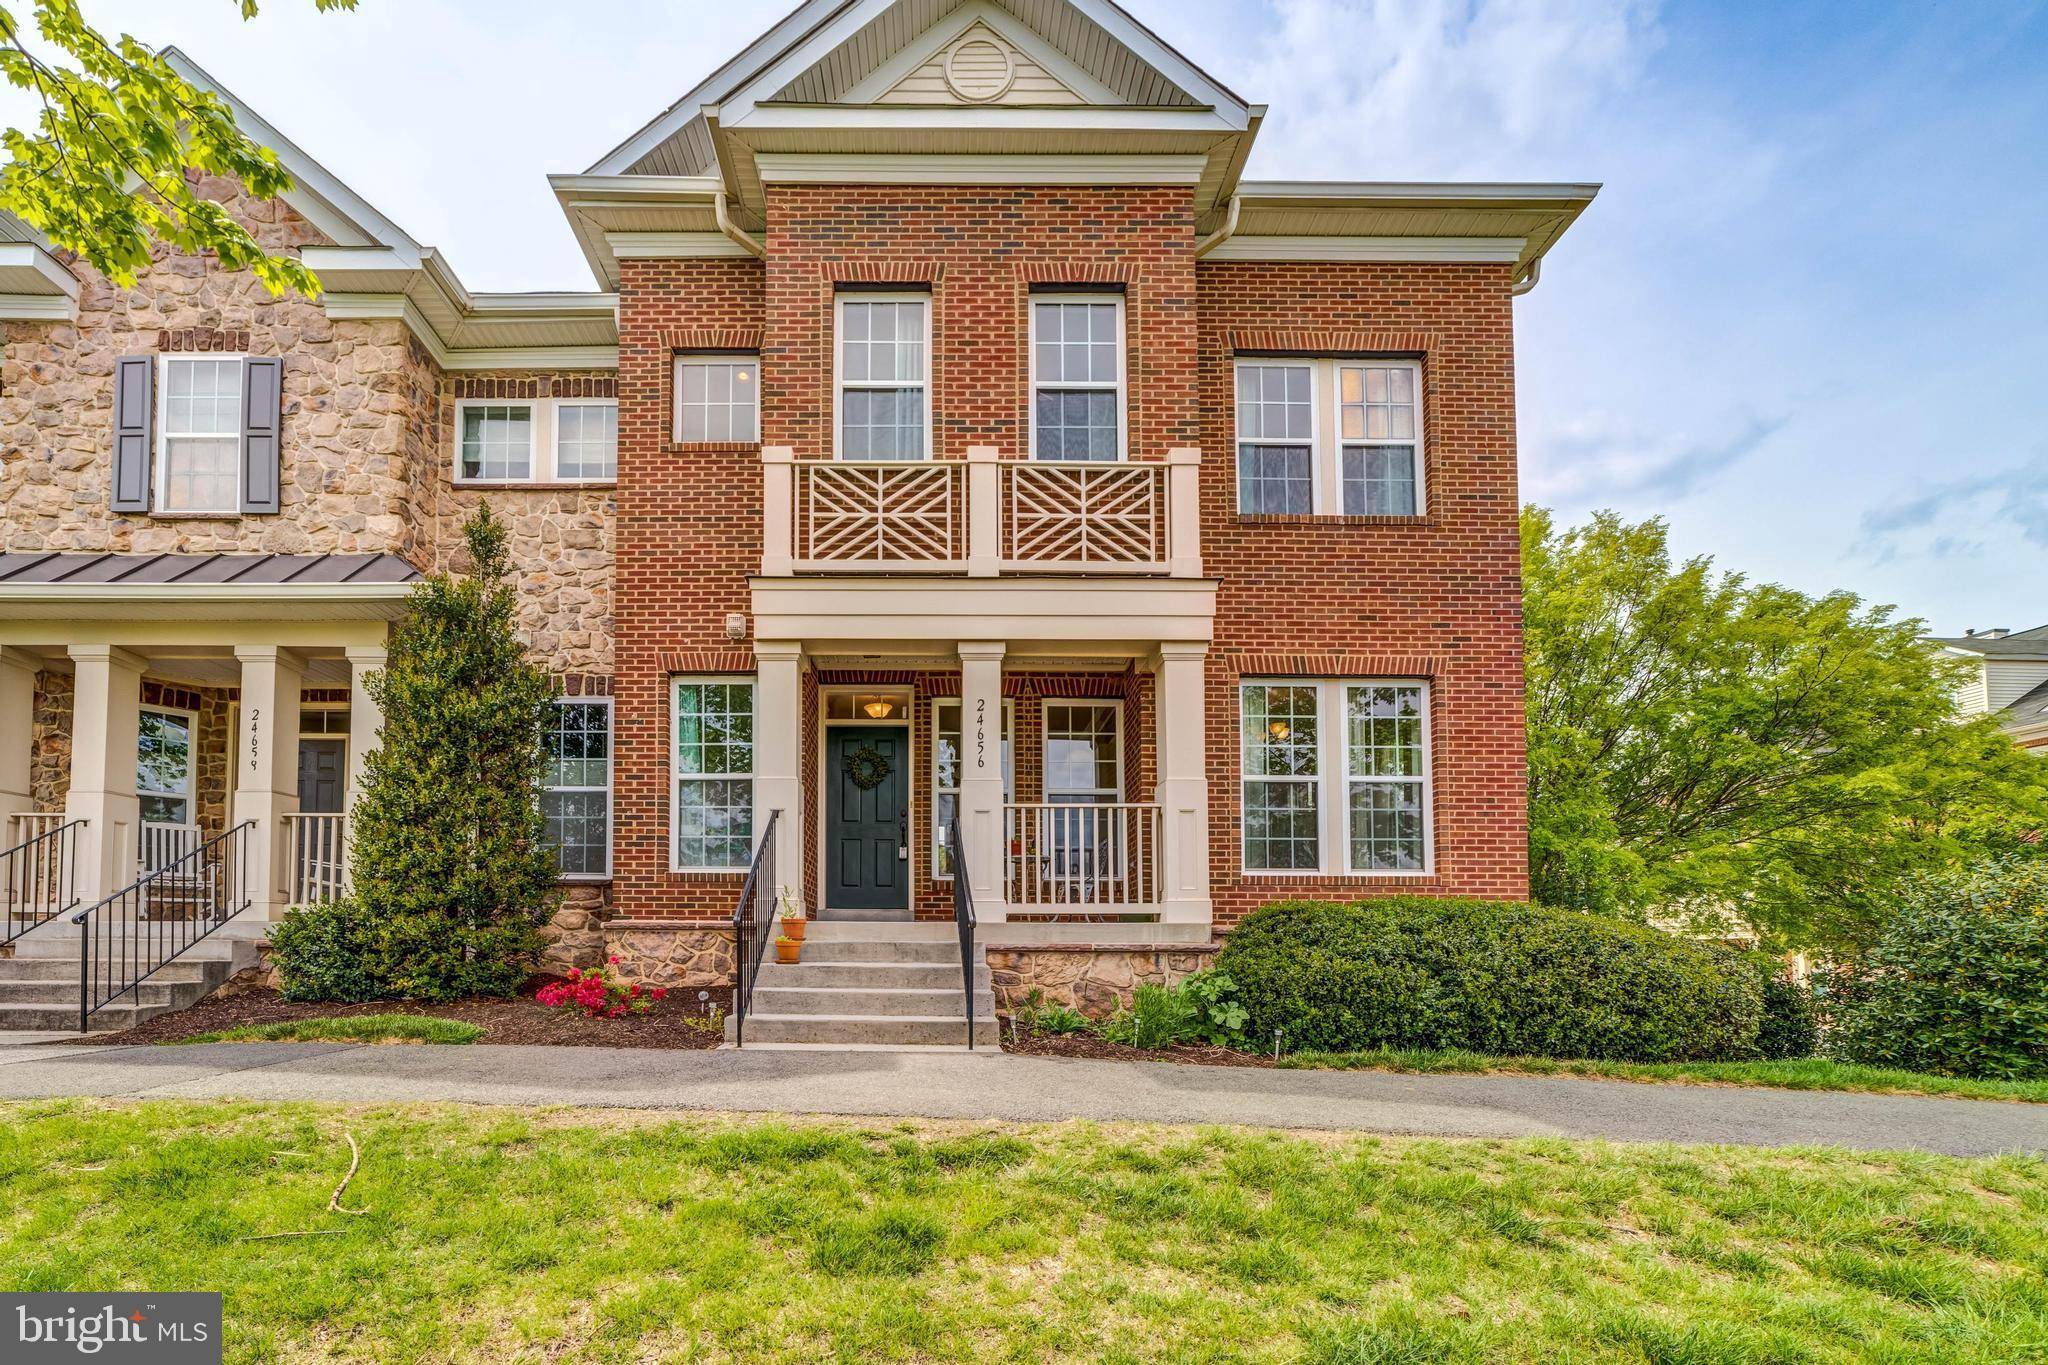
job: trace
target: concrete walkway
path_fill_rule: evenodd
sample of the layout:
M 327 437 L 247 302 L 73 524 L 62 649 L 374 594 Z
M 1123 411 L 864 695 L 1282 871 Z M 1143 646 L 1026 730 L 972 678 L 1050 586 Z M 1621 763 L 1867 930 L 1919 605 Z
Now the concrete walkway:
M 490 1046 L 368 1046 L 349 1044 L 219 1044 L 123 1047 L 41 1046 L 0 1050 L 0 1100 L 68 1096 L 354 1102 L 452 1102 L 1039 1121 L 1080 1119 L 1222 1124 L 1456 1136 L 1556 1136 L 1623 1140 L 1908 1149 L 1960 1155 L 2048 1151 L 2048 1106 L 1819 1092 L 1776 1091 L 1553 1078 L 1430 1076 L 1089 1061 L 950 1052 L 708 1051 Z

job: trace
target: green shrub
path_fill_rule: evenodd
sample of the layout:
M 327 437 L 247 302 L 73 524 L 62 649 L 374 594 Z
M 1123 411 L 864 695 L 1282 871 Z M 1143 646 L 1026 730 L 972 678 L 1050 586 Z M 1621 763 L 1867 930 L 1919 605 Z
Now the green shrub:
M 1844 1061 L 1946 1075 L 2004 1079 L 2048 1077 L 2048 863 L 2002 863 L 1976 872 L 1925 876 L 1907 883 L 1901 901 L 1850 989 L 1839 992 L 1829 1050 Z
M 280 993 L 285 1000 L 357 1003 L 387 997 L 376 971 L 376 934 L 373 919 L 353 897 L 294 909 L 270 928 L 271 961 L 280 974 Z
M 1118 1013 L 1102 1025 L 1101 1036 L 1107 1040 L 1145 1049 L 1161 1048 L 1189 1036 L 1195 1024 L 1195 1005 L 1183 992 L 1149 983 L 1136 986 L 1131 1007 Z
M 1239 1046 L 1245 1042 L 1244 1029 L 1248 1016 L 1234 981 L 1227 973 L 1210 968 L 1189 975 L 1173 988 L 1187 999 L 1192 1010 L 1188 1033 L 1190 1040 L 1223 1047 Z
M 1818 1012 L 1812 989 L 1791 979 L 1778 963 L 1766 959 L 1761 965 L 1762 1013 L 1755 1053 L 1758 1059 L 1772 1061 L 1812 1058 L 1819 1050 Z
M 1278 1027 L 1287 1050 L 1458 1049 L 1493 1054 L 1656 1062 L 1747 1058 L 1757 1045 L 1762 993 L 1756 974 L 1735 952 L 1626 922 L 1521 903 L 1394 897 L 1351 904 L 1296 901 L 1267 905 L 1237 926 L 1219 955 L 1216 969 L 1231 976 L 1247 1013 L 1246 1033 L 1264 1040 Z

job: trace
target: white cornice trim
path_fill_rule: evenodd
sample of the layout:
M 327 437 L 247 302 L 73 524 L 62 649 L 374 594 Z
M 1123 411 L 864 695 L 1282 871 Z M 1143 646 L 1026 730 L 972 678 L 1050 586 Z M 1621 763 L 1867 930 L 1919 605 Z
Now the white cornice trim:
M 435 330 L 414 302 L 404 294 L 340 294 L 328 291 L 320 297 L 323 307 L 330 318 L 347 320 L 400 319 L 428 351 L 437 365 L 447 369 L 449 354 Z
M 929 105 L 901 104 L 846 106 L 760 104 L 737 116 L 728 116 L 721 106 L 721 125 L 731 133 L 756 134 L 768 131 L 798 131 L 809 134 L 833 130 L 898 132 L 910 135 L 968 129 L 978 130 L 1071 131 L 1199 133 L 1216 136 L 1242 131 L 1219 111 L 1205 107 L 1183 109 L 1083 106 Z
M 1523 238 L 1343 237 L 1235 235 L 1218 245 L 1204 259 L 1208 261 L 1320 261 L 1343 262 L 1513 264 L 1520 259 L 1526 243 Z
M 0 269 L 31 271 L 47 288 L 34 288 L 23 293 L 58 296 L 75 301 L 80 289 L 79 280 L 56 259 L 44 245 L 36 242 L 0 243 Z
M 720 232 L 616 232 L 605 234 L 605 241 L 616 259 L 678 259 L 716 257 L 751 257 L 746 249 Z
M 761 153 L 755 158 L 763 183 L 998 184 L 1194 185 L 1200 182 L 1206 159 L 1199 156 L 1159 155 L 902 155 Z
M 66 321 L 75 317 L 76 305 L 74 299 L 61 295 L 19 294 L 0 294 L 0 321 Z
M 581 347 L 539 347 L 483 348 L 449 351 L 441 365 L 447 371 L 464 371 L 506 369 L 592 370 L 617 370 L 619 349 L 615 346 L 585 346 Z
M 1242 181 L 1238 192 L 1248 200 L 1279 199 L 1381 201 L 1387 200 L 1458 201 L 1540 200 L 1591 201 L 1601 187 L 1596 183 L 1375 182 L 1260 181 Z

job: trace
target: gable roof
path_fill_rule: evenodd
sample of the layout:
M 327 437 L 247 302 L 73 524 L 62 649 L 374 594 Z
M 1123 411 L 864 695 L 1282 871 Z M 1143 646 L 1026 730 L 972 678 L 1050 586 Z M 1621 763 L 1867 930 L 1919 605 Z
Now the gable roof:
M 1993 658 L 2030 659 L 2048 659 L 2048 624 L 2024 630 L 2000 635 L 1981 633 L 1959 637 L 1932 637 L 1932 642 L 1954 651 Z

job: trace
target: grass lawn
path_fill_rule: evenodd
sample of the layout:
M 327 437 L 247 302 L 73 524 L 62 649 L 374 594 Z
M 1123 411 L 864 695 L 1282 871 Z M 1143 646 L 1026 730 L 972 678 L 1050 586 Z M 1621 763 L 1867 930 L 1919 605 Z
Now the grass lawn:
M 1281 1067 L 1372 1070 L 1424 1073 L 1494 1073 L 1596 1077 L 1626 1080 L 1733 1084 L 1795 1089 L 1914 1094 L 1960 1098 L 2048 1103 L 2048 1080 L 2009 1081 L 1961 1079 L 1812 1059 L 1769 1062 L 1651 1064 L 1495 1056 L 1467 1052 L 1385 1049 L 1350 1053 L 1306 1052 L 1282 1055 Z
M 612 1112 L 71 1101 L 0 1106 L 0 1285 L 9 1290 L 225 1288 L 229 1360 L 1306 1360 L 1314 1362 L 2016 1360 L 2048 1356 L 2048 1161 L 1523 1141 L 1445 1141 L 1124 1126 L 755 1120 Z M 327 1205 L 350 1160 L 344 1133 L 361 1144 L 362 1164 L 334 1214 Z
M 471 1023 L 419 1015 L 387 1013 L 340 1017 L 306 1019 L 237 1027 L 176 1039 L 179 1044 L 235 1042 L 332 1042 L 468 1044 L 485 1035 L 484 1028 Z

